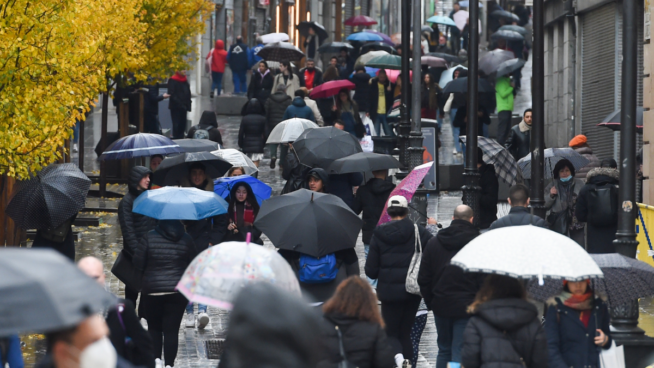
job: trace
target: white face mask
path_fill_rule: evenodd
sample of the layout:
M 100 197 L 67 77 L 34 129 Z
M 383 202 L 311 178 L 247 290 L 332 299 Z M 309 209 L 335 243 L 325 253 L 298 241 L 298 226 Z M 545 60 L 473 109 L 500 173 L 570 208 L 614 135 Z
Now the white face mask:
M 80 368 L 115 368 L 117 363 L 117 354 L 108 337 L 105 337 L 87 346 L 81 353 L 79 357 L 80 364 Z

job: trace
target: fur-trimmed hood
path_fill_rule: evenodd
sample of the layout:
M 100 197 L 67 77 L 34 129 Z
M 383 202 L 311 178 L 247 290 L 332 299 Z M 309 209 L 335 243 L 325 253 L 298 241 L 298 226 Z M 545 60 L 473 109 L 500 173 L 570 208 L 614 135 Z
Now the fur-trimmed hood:
M 616 184 L 619 180 L 619 172 L 617 169 L 602 167 L 594 168 L 589 171 L 586 177 L 586 182 L 591 184 L 591 180 L 595 179 L 596 182 L 600 176 L 604 176 L 609 179 L 613 179 Z

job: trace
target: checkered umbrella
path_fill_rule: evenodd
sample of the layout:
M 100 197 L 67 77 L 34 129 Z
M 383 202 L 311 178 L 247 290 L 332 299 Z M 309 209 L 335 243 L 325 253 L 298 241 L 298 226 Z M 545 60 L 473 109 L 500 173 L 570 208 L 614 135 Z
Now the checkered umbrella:
M 494 165 L 497 176 L 510 186 L 516 184 L 519 173 L 519 168 L 513 156 L 503 147 L 493 139 L 483 137 L 479 136 L 478 139 L 478 147 L 483 151 L 483 159 L 485 163 Z M 459 138 L 461 142 L 465 143 L 467 137 L 463 136 Z
M 267 61 L 277 61 L 279 62 L 287 60 L 298 60 L 302 59 L 305 55 L 302 51 L 292 44 L 287 42 L 276 42 L 268 44 L 259 51 L 256 55 Z
M 544 178 L 548 179 L 553 177 L 553 169 L 558 161 L 565 159 L 569 160 L 573 164 L 575 171 L 580 169 L 589 164 L 589 160 L 571 148 L 550 148 L 544 150 L 544 168 L 545 166 Z M 530 154 L 518 160 L 518 165 L 525 179 L 531 179 L 531 154 Z

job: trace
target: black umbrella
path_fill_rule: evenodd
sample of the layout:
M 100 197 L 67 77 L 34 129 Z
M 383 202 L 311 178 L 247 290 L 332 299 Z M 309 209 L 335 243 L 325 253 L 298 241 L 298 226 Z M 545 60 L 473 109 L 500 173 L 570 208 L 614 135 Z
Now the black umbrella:
M 421 28 L 421 32 L 423 33 L 427 32 L 431 33 L 433 32 L 433 28 L 431 26 L 423 25 Z
M 181 179 L 188 178 L 190 166 L 197 163 L 204 165 L 207 178 L 215 178 L 222 177 L 233 165 L 222 158 L 207 152 L 194 152 L 192 153 L 185 153 L 170 157 L 165 158 L 159 166 L 153 176 L 153 183 L 160 186 L 179 185 Z
M 54 229 L 71 217 L 84 207 L 87 194 L 91 184 L 89 178 L 74 164 L 69 163 L 65 164 L 53 164 L 46 167 L 33 178 L 21 185 L 19 190 L 8 204 L 5 212 L 13 219 L 18 226 L 24 229 Z
M 214 151 L 220 149 L 219 144 L 210 140 L 206 139 L 191 139 L 188 138 L 184 139 L 177 139 L 172 141 L 178 144 L 183 152 L 209 152 Z
M 511 25 L 513 24 L 509 25 L 500 26 L 498 30 L 508 30 L 515 31 L 519 33 L 524 36 L 526 36 L 528 32 L 527 32 L 526 28 L 516 25 Z
M 322 45 L 318 48 L 318 52 L 325 54 L 330 53 L 338 53 L 343 48 L 347 48 L 348 52 L 354 50 L 354 48 L 351 44 L 344 42 L 330 42 Z
M 268 236 L 276 248 L 295 251 L 315 257 L 319 257 L 345 249 L 354 248 L 363 221 L 339 198 L 333 195 L 315 192 L 303 189 L 291 193 L 271 198 L 263 202 L 254 224 L 254 226 Z
M 498 18 L 503 18 L 508 20 L 511 22 L 516 21 L 514 22 L 519 22 L 520 18 L 515 14 L 504 10 L 496 10 L 491 13 L 491 16 Z
M 333 161 L 362 151 L 361 145 L 355 137 L 348 133 L 333 127 L 323 127 L 305 130 L 293 144 L 294 149 L 301 163 L 308 166 L 315 167 L 328 168 Z
M 600 124 L 609 124 L 616 123 L 617 125 L 617 129 L 618 131 L 620 126 L 621 120 L 621 110 L 616 110 L 604 118 Z M 636 113 L 636 125 L 640 127 L 642 133 L 643 119 L 643 114 L 644 108 L 638 105 Z M 605 126 L 601 125 L 599 126 Z
M 393 168 L 400 168 L 401 164 L 399 161 L 390 155 L 364 152 L 361 152 L 333 161 L 327 170 L 328 174 L 340 174 L 381 170 Z
M 448 83 L 442 92 L 446 94 L 453 93 L 467 93 L 468 89 L 468 77 L 460 77 Z M 492 86 L 487 80 L 483 79 L 478 79 L 478 93 L 483 93 L 494 92 L 494 88 Z
M 525 61 L 521 59 L 516 58 L 514 59 L 508 60 L 500 64 L 496 72 L 496 77 L 500 78 L 499 77 L 511 74 L 517 70 L 521 69 L 525 65 Z
M 2 248 L 0 252 L 0 320 L 0 337 L 30 332 L 47 332 L 75 326 L 85 319 L 104 310 L 116 302 L 116 298 L 105 290 L 94 280 L 83 273 L 71 261 L 54 250 L 46 249 Z
M 456 56 L 445 53 L 433 52 L 426 54 L 429 56 L 433 56 L 438 57 L 444 59 L 449 62 L 453 62 L 460 63 L 461 61 L 461 59 Z
M 515 58 L 514 54 L 509 51 L 500 49 L 496 49 L 486 53 L 480 57 L 479 62 L 479 70 L 483 71 L 487 75 L 489 75 L 496 71 L 500 64 L 508 60 Z
M 503 38 L 509 41 L 519 41 L 524 40 L 524 36 L 522 35 L 518 32 L 510 30 L 499 30 L 491 35 L 491 38 L 495 39 L 499 38 Z
M 277 62 L 286 61 L 301 60 L 305 55 L 302 51 L 292 44 L 287 42 L 276 42 L 267 45 L 260 50 L 256 55 L 267 61 L 279 61 Z
M 385 51 L 391 54 L 397 54 L 397 50 L 392 46 L 387 44 L 387 43 L 380 41 L 373 41 L 371 42 L 366 43 L 361 47 L 360 52 L 361 56 L 362 55 L 370 51 Z
M 309 28 L 313 28 L 319 38 L 319 42 L 322 44 L 324 40 L 328 38 L 328 33 L 324 27 L 320 23 L 313 21 L 302 21 L 297 27 L 301 35 L 307 37 L 309 34 Z

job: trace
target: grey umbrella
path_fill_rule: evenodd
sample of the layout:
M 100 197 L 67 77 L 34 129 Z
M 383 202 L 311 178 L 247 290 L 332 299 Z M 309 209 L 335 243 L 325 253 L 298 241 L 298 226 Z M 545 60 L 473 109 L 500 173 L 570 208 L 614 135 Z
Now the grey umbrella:
M 489 75 L 496 71 L 500 64 L 515 57 L 512 52 L 500 49 L 495 49 L 483 55 L 479 60 L 479 70 L 483 71 L 487 75 Z
M 392 168 L 400 168 L 401 166 L 400 162 L 392 156 L 383 154 L 363 152 L 360 152 L 334 161 L 333 162 L 326 171 L 330 174 L 340 174 L 384 170 Z
M 519 23 L 520 19 L 516 14 L 503 10 L 496 10 L 491 13 L 491 16 L 498 18 L 504 18 L 512 22 L 514 21 Z
M 214 151 L 220 149 L 219 144 L 210 140 L 206 139 L 197 139 L 186 138 L 182 139 L 177 139 L 172 141 L 179 145 L 183 152 L 209 152 Z
M 116 302 L 116 298 L 77 268 L 72 262 L 54 250 L 46 249 L 5 248 L 0 251 L 0 310 L 0 336 L 30 332 L 47 332 L 75 326 L 88 317 L 101 311 Z
M 590 163 L 590 161 L 580 154 L 571 148 L 549 148 L 544 150 L 544 165 L 545 167 L 544 178 L 548 179 L 553 177 L 553 169 L 558 161 L 565 159 L 569 160 L 573 165 L 576 171 Z M 530 154 L 518 160 L 518 165 L 522 173 L 524 179 L 531 179 L 531 154 Z
M 524 40 L 524 36 L 518 32 L 517 31 L 509 30 L 499 30 L 491 35 L 491 38 L 495 39 L 499 38 L 503 38 L 510 41 L 519 41 Z
M 516 25 L 503 25 L 505 26 L 501 26 L 498 30 L 509 30 L 517 32 L 524 36 L 526 36 L 527 32 L 526 28 Z
M 517 70 L 521 69 L 525 65 L 525 61 L 521 59 L 516 58 L 514 59 L 508 60 L 500 64 L 496 72 L 496 77 L 498 78 L 502 76 L 509 75 Z

